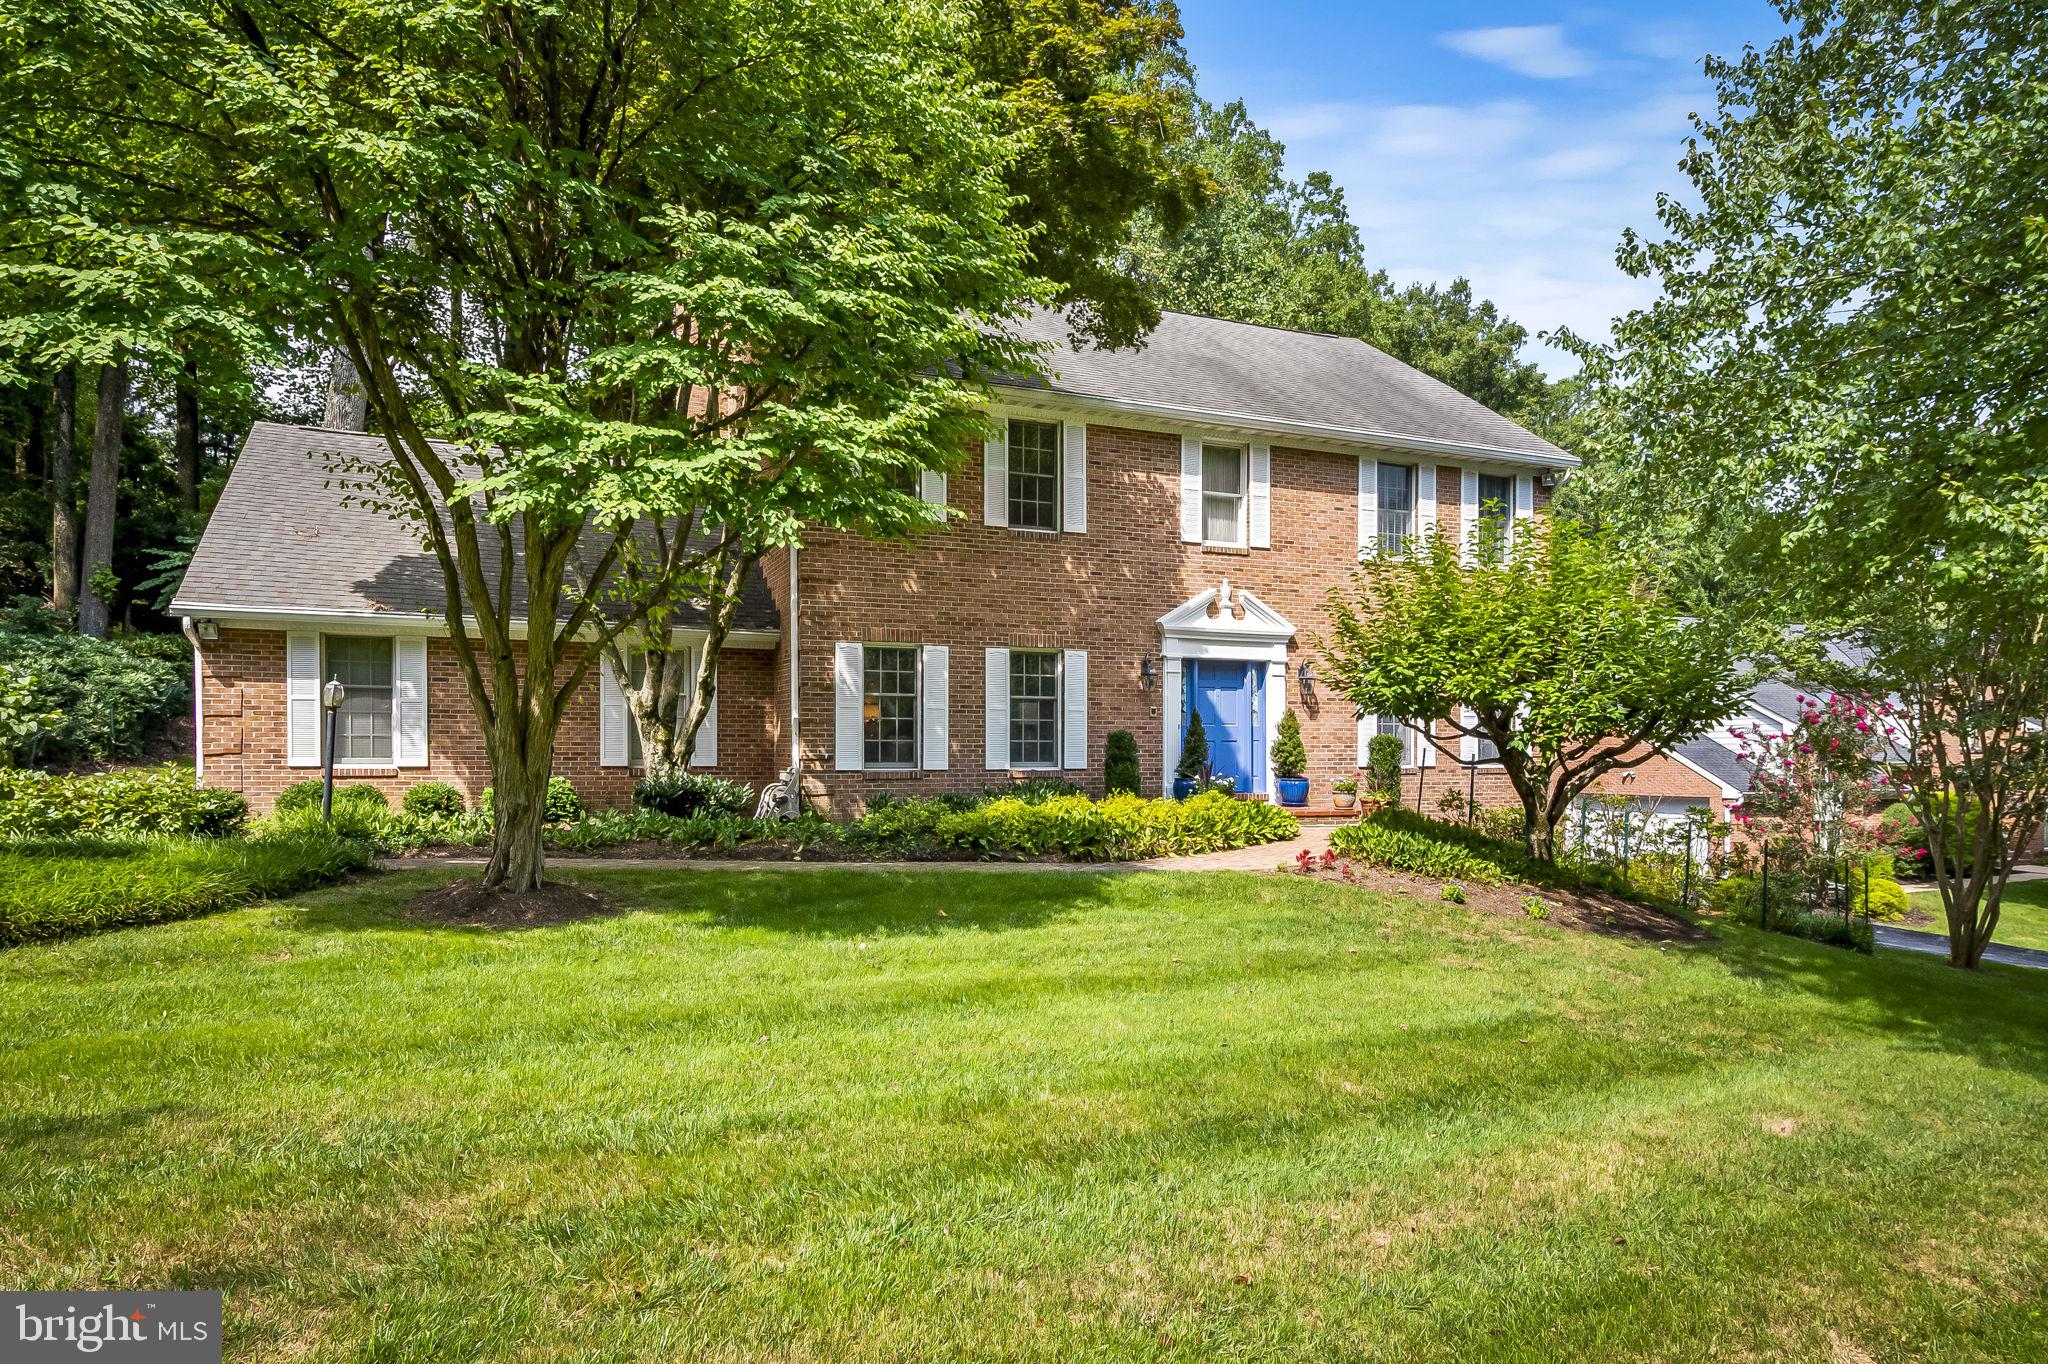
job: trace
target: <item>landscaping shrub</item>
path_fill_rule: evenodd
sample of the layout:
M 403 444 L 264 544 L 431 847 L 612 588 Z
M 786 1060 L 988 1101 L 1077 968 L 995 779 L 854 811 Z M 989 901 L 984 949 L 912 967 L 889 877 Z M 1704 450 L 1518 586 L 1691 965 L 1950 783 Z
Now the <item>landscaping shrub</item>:
M 1174 775 L 1180 780 L 1194 780 L 1204 777 L 1209 765 L 1209 753 L 1206 732 L 1199 710 L 1193 710 L 1183 736 L 1182 747 Z
M 427 781 L 408 788 L 401 798 L 401 808 L 405 814 L 419 816 L 445 816 L 460 815 L 465 812 L 465 801 L 459 789 L 449 783 L 438 781 Z
M 295 831 L 283 835 L 246 840 L 98 839 L 0 843 L 0 944 L 12 944 L 210 913 L 259 899 L 292 894 L 366 866 L 371 856 L 363 843 L 330 833 Z
M 1368 743 L 1368 789 L 1382 796 L 1391 803 L 1399 805 L 1402 741 L 1398 736 L 1387 734 L 1373 734 Z
M 178 639 L 175 651 L 153 645 L 135 647 L 73 633 L 59 616 L 24 598 L 14 608 L 0 614 L 0 662 L 18 682 L 26 680 L 25 706 L 30 713 L 46 717 L 27 760 L 47 764 L 106 758 L 136 753 L 158 728 L 190 703 L 190 650 Z
M 238 793 L 196 786 L 192 768 L 173 765 L 158 768 L 72 776 L 57 776 L 25 769 L 0 769 L 0 830 L 13 837 L 58 838 L 81 834 L 145 834 L 179 836 L 225 837 L 240 831 L 247 817 L 247 803 Z
M 1506 859 L 1488 850 L 1477 849 L 1431 829 L 1387 820 L 1386 815 L 1397 812 L 1390 808 L 1354 824 L 1341 826 L 1331 832 L 1330 846 L 1341 855 L 1389 870 L 1442 879 L 1496 885 L 1511 877 Z M 1442 822 L 1412 816 L 1416 824 L 1438 825 Z
M 1872 874 L 1867 881 L 1862 872 L 1858 870 L 1850 873 L 1848 883 L 1852 912 L 1865 917 L 1885 921 L 1896 921 L 1904 918 L 1910 906 L 1906 893 L 1896 880 Z
M 1273 742 L 1271 758 L 1275 775 L 1284 778 L 1298 778 L 1305 773 L 1308 758 L 1297 715 L 1291 708 L 1284 710 Z
M 568 778 L 559 776 L 549 778 L 544 798 L 544 822 L 551 824 L 566 824 L 582 817 L 586 809 L 584 802 Z M 488 819 L 495 819 L 494 787 L 486 786 L 480 794 L 479 811 Z
M 985 787 L 979 798 L 972 799 L 962 804 L 961 808 L 971 808 L 975 805 L 996 799 L 1014 799 L 1036 804 L 1059 798 L 1085 795 L 1080 786 L 1064 777 L 1046 775 L 1030 777 L 1024 780 Z
M 1858 915 L 1844 915 L 1835 911 L 1819 912 L 1797 907 L 1781 910 L 1775 907 L 1775 898 L 1770 927 L 1772 931 L 1829 945 L 1845 947 L 1869 954 L 1874 951 L 1874 934 L 1870 921 Z
M 908 798 L 873 802 L 865 814 L 843 826 L 845 844 L 859 850 L 913 855 L 937 849 L 937 827 L 943 818 L 966 807 L 941 799 Z
M 1084 796 L 1059 797 L 1036 803 L 1010 798 L 992 800 L 967 811 L 951 813 L 938 820 L 935 837 L 945 846 L 982 855 L 1042 856 L 1056 854 L 1083 861 L 1122 860 L 1239 848 L 1291 838 L 1299 833 L 1298 821 L 1284 810 L 1261 802 L 1239 800 L 1212 790 L 1179 802 L 1120 795 L 1093 802 Z
M 748 785 L 707 774 L 673 772 L 645 777 L 635 784 L 633 796 L 635 806 L 680 818 L 703 814 L 715 816 L 751 816 L 755 792 Z
M 318 777 L 288 784 L 279 794 L 272 809 L 280 814 L 306 810 L 319 811 L 324 781 Z M 364 783 L 338 783 L 335 787 L 333 801 L 337 810 L 346 805 L 377 810 L 389 810 L 389 799 L 379 787 Z
M 700 814 L 681 818 L 646 809 L 629 811 L 599 811 L 548 833 L 550 845 L 569 851 L 587 851 L 640 842 L 655 842 L 682 850 L 731 852 L 752 845 L 772 844 L 800 852 L 809 847 L 834 841 L 841 826 L 811 813 L 794 820 L 758 819 L 746 816 Z
M 343 801 L 338 790 L 331 823 L 322 821 L 317 805 L 281 808 L 258 826 L 259 837 L 280 837 L 301 833 L 331 833 L 358 842 L 377 855 L 398 855 L 435 847 L 475 848 L 488 846 L 493 832 L 489 818 L 481 813 L 440 814 L 393 811 L 384 806 L 360 800 Z
M 1126 730 L 1113 730 L 1105 739 L 1104 759 L 1105 794 L 1139 794 L 1141 779 L 1137 742 L 1132 733 Z

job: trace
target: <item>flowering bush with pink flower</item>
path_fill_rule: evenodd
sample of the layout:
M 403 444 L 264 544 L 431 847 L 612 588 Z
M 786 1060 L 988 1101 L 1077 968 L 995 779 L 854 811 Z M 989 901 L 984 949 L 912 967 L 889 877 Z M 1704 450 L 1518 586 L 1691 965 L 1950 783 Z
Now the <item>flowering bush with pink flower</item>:
M 1900 737 L 1897 707 L 1889 701 L 1856 695 L 1801 696 L 1796 699 L 1800 711 L 1787 729 L 1762 724 L 1731 729 L 1754 773 L 1750 792 L 1733 816 L 1738 823 L 1771 842 L 1773 860 L 1834 870 L 1849 861 L 1893 852 L 1899 829 L 1883 819 L 1881 810 L 1898 796 L 1894 783 L 1883 768 L 1888 746 Z

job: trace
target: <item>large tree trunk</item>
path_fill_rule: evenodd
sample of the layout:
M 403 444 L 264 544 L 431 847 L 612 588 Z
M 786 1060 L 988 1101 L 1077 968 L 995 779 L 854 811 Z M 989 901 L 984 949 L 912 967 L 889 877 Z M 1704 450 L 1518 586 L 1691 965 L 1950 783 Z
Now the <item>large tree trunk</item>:
M 40 389 L 32 387 L 25 396 L 22 426 L 14 445 L 13 456 L 14 475 L 18 483 L 25 483 L 30 479 L 41 475 L 47 464 L 44 426 L 48 398 Z
M 545 755 L 536 765 L 525 742 L 505 735 L 493 743 L 494 833 L 492 858 L 482 881 L 486 887 L 516 892 L 535 890 L 542 884 L 544 868 L 545 801 L 551 763 Z M 497 760 L 503 748 L 503 761 Z
M 323 425 L 331 430 L 366 431 L 368 401 L 351 357 L 346 350 L 338 347 L 329 353 L 328 386 Z
M 129 364 L 125 356 L 100 368 L 90 468 L 84 548 L 79 594 L 78 627 L 81 633 L 104 639 L 111 623 L 111 605 L 96 580 L 111 575 L 118 484 L 129 377 Z
M 79 531 L 76 502 L 76 409 L 77 375 L 75 366 L 67 364 L 57 373 L 52 384 L 49 494 L 52 550 L 51 603 L 58 611 L 70 612 L 77 606 Z
M 199 448 L 199 414 L 197 390 L 197 361 L 188 358 L 183 365 L 180 378 L 175 387 L 175 432 L 174 441 L 177 479 L 181 508 L 188 513 L 196 513 L 198 508 Z

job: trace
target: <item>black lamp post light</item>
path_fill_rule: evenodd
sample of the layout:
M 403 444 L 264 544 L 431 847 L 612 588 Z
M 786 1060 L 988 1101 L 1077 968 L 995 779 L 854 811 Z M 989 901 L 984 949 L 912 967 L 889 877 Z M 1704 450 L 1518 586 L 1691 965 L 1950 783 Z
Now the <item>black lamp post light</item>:
M 321 813 L 323 822 L 331 822 L 331 815 L 334 780 L 334 760 L 337 717 L 345 697 L 345 689 L 336 676 L 325 685 L 322 696 L 325 718 L 324 768 Z

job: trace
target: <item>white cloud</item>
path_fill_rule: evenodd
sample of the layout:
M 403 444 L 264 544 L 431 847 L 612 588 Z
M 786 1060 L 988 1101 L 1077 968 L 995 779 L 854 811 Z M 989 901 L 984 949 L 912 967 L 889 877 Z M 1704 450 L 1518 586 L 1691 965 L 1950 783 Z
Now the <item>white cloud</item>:
M 1500 101 L 1469 107 L 1442 105 L 1405 105 L 1383 109 L 1372 116 L 1373 129 L 1369 136 L 1370 150 L 1383 157 L 1474 160 L 1499 155 L 1523 140 L 1535 117 L 1535 110 L 1524 102 Z
M 1562 25 L 1544 25 L 1493 27 L 1444 33 L 1441 42 L 1464 55 L 1501 66 L 1520 75 L 1540 79 L 1563 79 L 1586 75 L 1594 68 L 1591 55 L 1568 44 Z
M 1527 163 L 1530 174 L 1539 179 L 1582 179 L 1600 176 L 1621 168 L 1630 160 L 1631 148 L 1613 143 L 1596 143 L 1561 148 L 1539 156 Z

